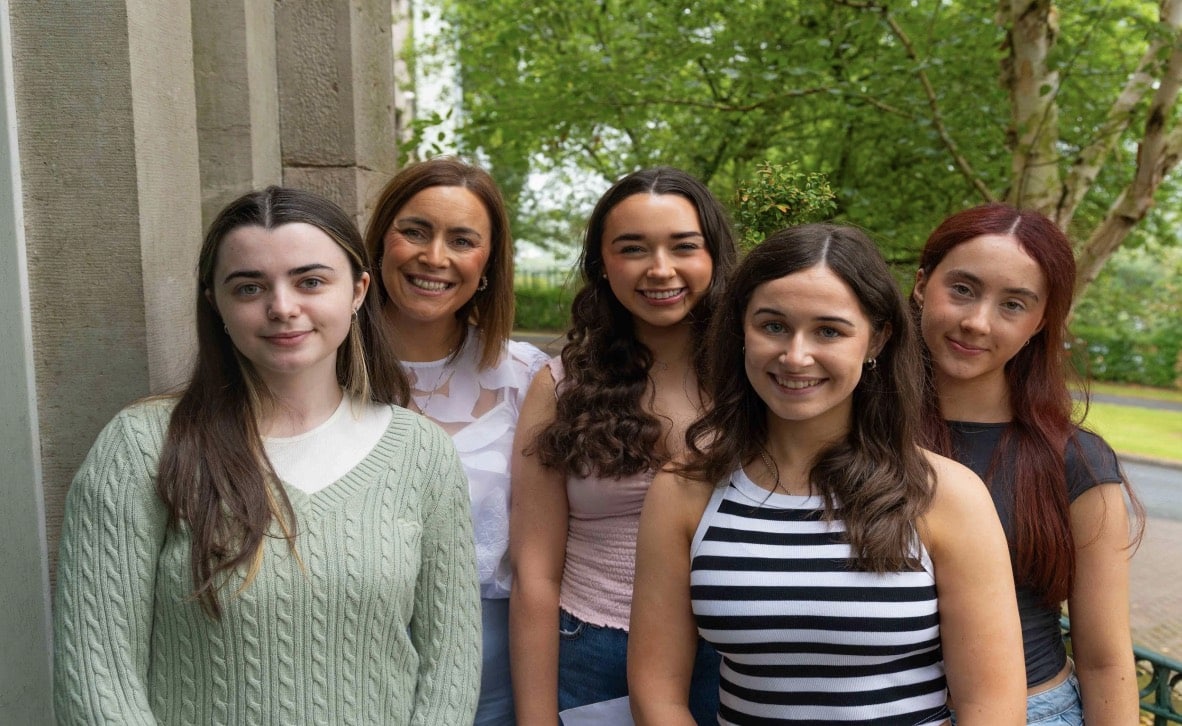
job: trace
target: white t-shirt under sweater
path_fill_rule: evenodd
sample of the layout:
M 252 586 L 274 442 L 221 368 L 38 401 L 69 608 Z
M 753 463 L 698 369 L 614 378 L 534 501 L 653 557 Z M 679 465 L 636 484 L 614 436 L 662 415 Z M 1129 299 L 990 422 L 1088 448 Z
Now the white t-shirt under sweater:
M 451 435 L 468 478 L 479 576 L 482 598 L 507 598 L 510 592 L 511 574 L 507 556 L 509 525 L 510 462 L 513 439 L 520 409 L 532 378 L 548 361 L 547 355 L 529 343 L 508 340 L 498 361 L 493 367 L 480 369 L 478 365 L 481 343 L 478 329 L 470 328 L 465 344 L 454 358 L 425 362 L 402 361 L 411 381 L 413 402 L 421 412 Z
M 327 420 L 308 431 L 291 437 L 262 437 L 264 449 L 273 469 L 282 481 L 309 494 L 317 492 L 338 480 L 357 465 L 373 448 L 385 433 L 392 416 L 391 406 L 355 399 L 345 394 L 334 412 Z

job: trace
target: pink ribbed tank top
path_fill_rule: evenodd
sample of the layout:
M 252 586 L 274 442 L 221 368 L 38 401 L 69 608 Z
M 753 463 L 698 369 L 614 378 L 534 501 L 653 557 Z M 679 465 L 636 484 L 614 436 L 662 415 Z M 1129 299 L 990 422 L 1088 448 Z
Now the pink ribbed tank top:
M 645 496 L 655 474 L 649 470 L 627 478 L 613 479 L 568 477 L 566 484 L 569 511 L 566 556 L 560 594 L 560 606 L 579 619 L 594 625 L 628 630 L 635 566 L 635 555 L 640 514 Z M 557 385 L 563 378 L 561 359 L 555 356 L 548 365 Z

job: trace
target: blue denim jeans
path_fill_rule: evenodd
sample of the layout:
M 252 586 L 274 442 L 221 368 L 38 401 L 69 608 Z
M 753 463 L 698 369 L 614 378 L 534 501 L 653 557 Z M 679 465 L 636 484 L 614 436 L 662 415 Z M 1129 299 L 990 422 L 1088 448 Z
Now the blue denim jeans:
M 1064 682 L 1046 691 L 1032 695 L 1027 697 L 1027 726 L 1085 726 L 1079 684 L 1076 676 L 1073 671 Z M 951 723 L 955 726 L 957 720 L 954 713 Z
M 559 637 L 559 711 L 589 704 L 627 696 L 626 659 L 628 633 L 624 630 L 587 624 L 564 610 L 560 612 Z M 690 710 L 698 724 L 716 724 L 719 704 L 719 672 L 720 658 L 712 646 L 699 639 L 690 690 Z
M 1027 721 L 1029 725 L 1048 726 L 1083 726 L 1084 720 L 1080 690 L 1078 679 L 1073 672 L 1064 682 L 1049 690 L 1027 697 Z
M 480 693 L 474 726 L 515 726 L 516 721 L 510 673 L 508 624 L 509 604 L 508 598 L 496 599 L 482 599 L 482 664 Z

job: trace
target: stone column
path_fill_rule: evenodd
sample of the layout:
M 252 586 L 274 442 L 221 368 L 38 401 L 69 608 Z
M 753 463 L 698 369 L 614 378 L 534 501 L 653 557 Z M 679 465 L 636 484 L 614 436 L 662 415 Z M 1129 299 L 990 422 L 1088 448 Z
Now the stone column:
M 34 398 L 34 373 L 25 236 L 23 227 L 19 153 L 17 148 L 14 86 L 12 74 L 11 36 L 6 2 L 0 14 L 0 311 L 0 400 L 0 481 L 5 503 L 0 509 L 0 583 L 0 647 L 0 723 L 40 724 L 51 722 L 50 601 L 39 453 L 37 410 Z
M 4 3 L 11 20 L 13 68 L 26 268 L 37 446 L 41 461 L 40 480 L 18 480 L 16 489 L 43 492 L 49 560 L 47 568 L 52 574 L 63 504 L 70 481 L 101 427 L 123 406 L 141 396 L 177 385 L 185 378 L 193 357 L 194 271 L 201 225 L 189 0 L 89 0 L 85 2 Z M 11 513 L 0 507 L 0 519 Z
M 301 0 L 277 4 L 276 15 L 281 140 L 284 184 L 322 193 L 355 215 L 359 223 L 366 221 L 374 195 L 396 170 L 397 148 L 394 102 L 394 84 L 391 0 L 357 0 L 347 3 L 330 0 Z
M 204 0 L 192 3 L 192 16 L 203 227 L 207 227 L 219 210 L 245 192 L 281 182 L 274 0 Z

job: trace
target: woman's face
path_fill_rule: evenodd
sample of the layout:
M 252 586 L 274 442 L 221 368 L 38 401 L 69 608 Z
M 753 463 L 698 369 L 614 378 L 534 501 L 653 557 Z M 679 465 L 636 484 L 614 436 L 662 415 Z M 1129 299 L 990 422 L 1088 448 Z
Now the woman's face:
M 601 245 L 604 269 L 612 293 L 632 315 L 638 327 L 662 328 L 682 322 L 710 287 L 714 264 L 699 224 L 697 210 L 689 200 L 679 195 L 639 193 L 623 199 L 606 215 Z
M 353 313 L 361 305 L 370 281 L 367 272 L 355 280 L 353 268 L 344 250 L 321 229 L 306 223 L 289 223 L 268 231 L 260 226 L 242 226 L 227 233 L 218 250 L 211 288 L 205 292 L 218 312 L 236 349 L 253 364 L 260 377 L 275 389 L 295 378 L 315 383 L 336 379 L 336 354 L 349 332 Z
M 435 186 L 423 190 L 411 197 L 396 214 L 384 237 L 381 271 L 382 279 L 388 294 L 387 312 L 396 326 L 415 324 L 438 324 L 458 327 L 463 322 L 456 320 L 455 313 L 476 295 L 489 260 L 493 244 L 489 214 L 478 196 L 466 188 L 458 186 Z
M 808 423 L 813 430 L 831 432 L 848 430 L 853 392 L 861 379 L 865 362 L 876 355 L 889 335 L 889 331 L 876 332 L 850 286 L 825 265 L 820 264 L 762 284 L 755 288 L 744 314 L 744 361 L 746 374 L 754 390 L 768 407 L 769 415 L 787 422 Z
M 1048 288 L 1046 278 L 1038 263 L 1022 249 L 1017 239 L 1010 235 L 982 235 L 954 247 L 929 274 L 918 272 L 913 297 L 921 307 L 921 333 L 929 351 L 936 379 L 964 382 L 1004 382 L 1004 367 L 1043 326 Z

